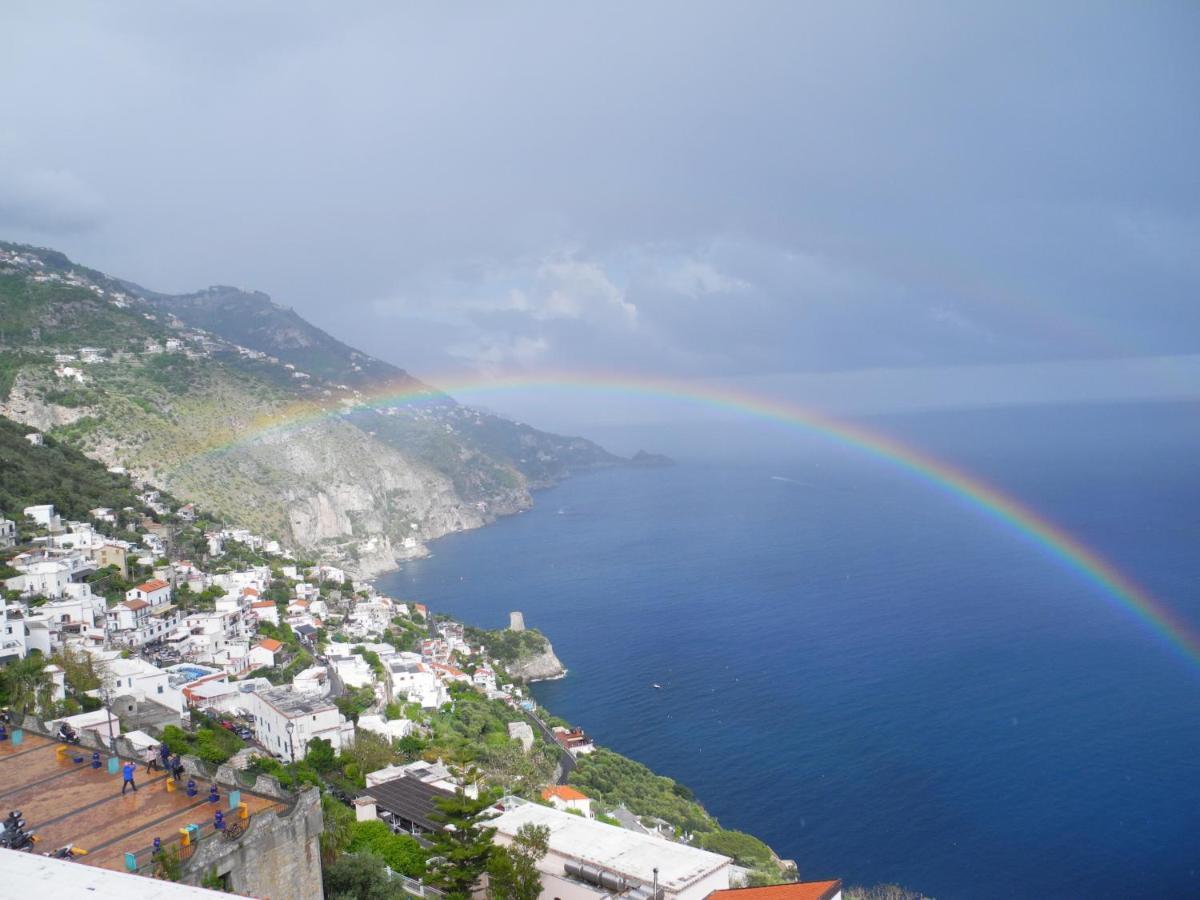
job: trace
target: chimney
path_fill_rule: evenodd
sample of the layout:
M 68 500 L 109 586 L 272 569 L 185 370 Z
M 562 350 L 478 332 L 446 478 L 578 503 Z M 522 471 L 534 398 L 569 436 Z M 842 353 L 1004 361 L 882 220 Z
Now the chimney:
M 355 807 L 356 821 L 360 822 L 371 821 L 377 818 L 376 799 L 368 795 L 364 795 L 357 798 L 352 802 Z

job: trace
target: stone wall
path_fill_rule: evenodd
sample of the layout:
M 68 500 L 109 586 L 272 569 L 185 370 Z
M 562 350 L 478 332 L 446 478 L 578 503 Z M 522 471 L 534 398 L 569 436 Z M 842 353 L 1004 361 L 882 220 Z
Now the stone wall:
M 291 810 L 281 814 L 273 811 L 254 815 L 246 835 L 236 841 L 202 840 L 183 868 L 183 882 L 199 885 L 204 877 L 213 874 L 226 877 L 230 889 L 238 894 L 300 900 L 323 900 L 319 843 L 323 823 L 318 789 L 310 788 L 300 794 Z
M 247 833 L 237 841 L 205 840 L 199 842 L 194 853 L 184 864 L 182 881 L 195 885 L 212 872 L 227 877 L 229 887 L 237 894 L 293 900 L 323 900 L 322 874 L 319 847 L 319 837 L 324 827 L 318 788 L 310 787 L 297 794 L 283 789 L 273 776 L 261 774 L 254 779 L 228 765 L 214 766 L 191 756 L 183 756 L 184 776 L 214 781 L 225 788 L 249 791 L 290 805 L 283 813 L 272 811 L 252 815 Z M 108 736 L 82 731 L 80 749 L 115 753 L 123 758 L 140 759 L 142 754 L 123 736 L 118 736 L 110 749 Z M 19 726 L 30 732 L 52 737 L 53 730 L 30 715 Z

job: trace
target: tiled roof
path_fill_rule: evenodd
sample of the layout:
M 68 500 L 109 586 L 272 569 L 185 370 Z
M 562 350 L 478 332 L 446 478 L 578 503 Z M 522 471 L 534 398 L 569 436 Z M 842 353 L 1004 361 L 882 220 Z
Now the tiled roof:
M 137 610 L 145 608 L 151 605 L 147 602 L 142 600 L 133 600 L 131 601 L 124 601 L 121 605 L 130 610 Z
M 771 886 L 723 890 L 713 891 L 705 900 L 831 900 L 841 889 L 841 880 L 789 883 Z
M 139 590 L 147 593 L 171 587 L 168 583 L 159 579 L 154 579 L 137 586 L 138 591 Z
M 283 644 L 279 640 L 268 638 L 262 638 L 257 645 L 273 653 L 277 652 L 282 648 Z
M 553 787 L 547 788 L 542 791 L 542 798 L 548 800 L 553 796 L 566 801 L 573 801 L 590 799 L 586 795 L 571 787 L 563 785 L 558 785 Z

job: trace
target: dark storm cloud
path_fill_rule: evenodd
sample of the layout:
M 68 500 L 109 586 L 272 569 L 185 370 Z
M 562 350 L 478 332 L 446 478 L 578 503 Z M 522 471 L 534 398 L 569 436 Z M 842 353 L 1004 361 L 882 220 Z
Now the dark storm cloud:
M 1196 353 L 1200 343 L 1200 117 L 1199 8 L 1190 3 L 1124 4 L 511 4 L 479 6 L 128 3 L 104 8 L 27 2 L 0 11 L 0 76 L 10 89 L 0 143 L 0 223 L 9 237 L 56 241 L 80 260 L 166 291 L 225 281 L 263 289 L 341 337 L 419 372 L 579 366 L 725 375 Z

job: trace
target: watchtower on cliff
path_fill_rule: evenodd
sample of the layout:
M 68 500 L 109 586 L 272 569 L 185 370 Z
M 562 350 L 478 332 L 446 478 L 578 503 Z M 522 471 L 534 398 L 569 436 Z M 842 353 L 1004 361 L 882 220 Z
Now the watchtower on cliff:
M 520 632 L 525 630 L 525 624 L 522 611 L 514 611 L 510 613 L 510 619 L 509 630 L 516 632 Z

